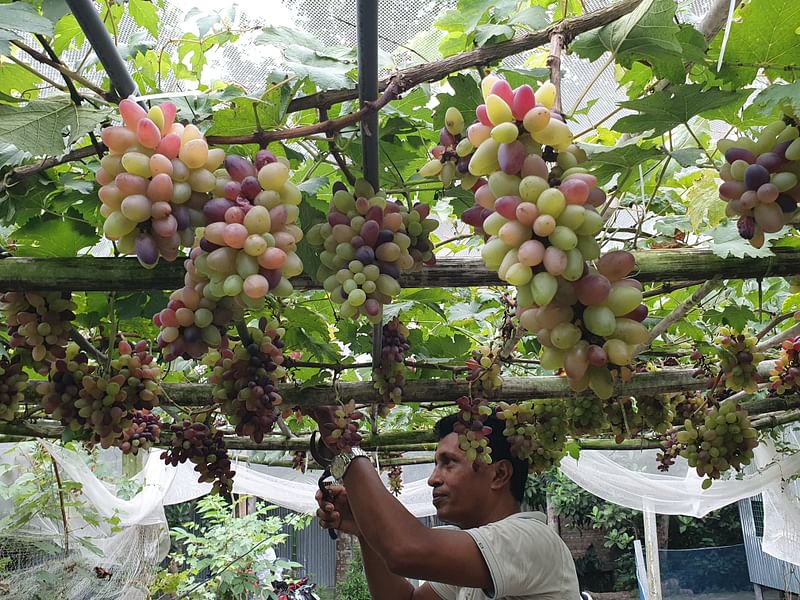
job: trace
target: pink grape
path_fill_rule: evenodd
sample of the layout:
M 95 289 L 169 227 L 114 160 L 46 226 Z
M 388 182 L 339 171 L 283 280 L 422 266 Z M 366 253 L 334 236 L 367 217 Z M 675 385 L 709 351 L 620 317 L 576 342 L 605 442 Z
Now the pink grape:
M 520 198 L 516 196 L 504 196 L 497 199 L 495 203 L 495 210 L 502 216 L 511 221 L 516 219 L 516 212 L 517 208 L 521 202 Z
M 224 196 L 226 200 L 234 201 L 240 196 L 241 186 L 239 182 L 232 180 L 226 183 L 224 187 Z
M 262 190 L 261 184 L 256 176 L 249 175 L 241 180 L 241 195 L 245 198 L 252 201 Z
M 104 128 L 101 133 L 101 138 L 104 144 L 113 152 L 117 154 L 121 154 L 136 144 L 136 134 L 128 128 L 119 126 Z
M 223 233 L 223 239 L 226 245 L 232 248 L 240 249 L 244 247 L 244 244 L 249 234 L 245 226 L 239 223 L 231 223 L 225 226 Z
M 140 264 L 144 267 L 149 269 L 155 267 L 159 260 L 159 249 L 151 235 L 144 233 L 140 233 L 135 240 L 135 253 Z
M 243 283 L 243 290 L 246 295 L 251 298 L 258 298 L 266 296 L 269 291 L 269 284 L 266 278 L 258 273 L 247 277 Z
M 276 156 L 270 151 L 266 149 L 262 149 L 257 152 L 255 160 L 255 165 L 256 171 L 260 170 L 265 164 L 276 162 L 277 160 Z
M 540 214 L 538 207 L 534 204 L 529 202 L 522 202 L 516 207 L 515 218 L 524 225 L 532 227 L 534 223 Z
M 233 180 L 241 182 L 248 176 L 254 177 L 257 175 L 257 171 L 254 165 L 247 159 L 239 155 L 229 154 L 226 157 L 223 163 L 225 169 Z
M 137 137 L 140 144 L 146 148 L 155 149 L 159 144 L 161 140 L 161 134 L 159 129 L 151 119 L 145 117 L 139 120 L 137 126 Z
M 732 200 L 740 198 L 746 189 L 743 182 L 733 180 L 731 181 L 727 181 L 721 184 L 719 188 L 719 194 L 723 199 Z
M 476 109 L 476 116 L 479 122 L 483 125 L 488 127 L 492 127 L 494 125 L 488 115 L 487 109 L 485 104 L 480 104 Z
M 535 93 L 531 86 L 527 84 L 523 84 L 514 90 L 512 104 L 511 102 L 512 113 L 515 119 L 519 121 L 523 120 L 526 113 L 535 106 Z
M 230 207 L 235 206 L 233 202 L 224 198 L 215 198 L 206 203 L 203 207 L 203 214 L 207 222 L 210 223 L 224 221 L 226 212 Z
M 169 238 L 173 236 L 177 231 L 177 221 L 171 214 L 160 220 L 153 219 L 151 224 L 153 232 L 162 237 Z
M 527 155 L 525 146 L 518 140 L 508 144 L 501 144 L 498 151 L 498 162 L 502 171 L 512 175 L 517 173 L 521 170 Z
M 127 98 L 120 101 L 119 106 L 120 114 L 127 127 L 135 131 L 139 121 L 147 116 L 147 112 L 137 103 Z
M 171 160 L 177 159 L 182 144 L 180 136 L 173 134 L 168 134 L 162 138 L 156 148 L 156 152 L 163 155 Z
M 161 173 L 154 176 L 150 181 L 147 188 L 147 195 L 152 202 L 169 202 L 173 197 L 173 181 L 169 174 Z
M 162 127 L 162 132 L 168 131 L 172 126 L 175 121 L 176 116 L 177 112 L 177 106 L 172 102 L 166 102 L 159 105 L 164 119 L 164 123 Z
M 549 173 L 547 165 L 540 155 L 532 154 L 525 158 L 523 163 L 521 175 L 523 178 L 529 176 L 536 176 L 546 180 L 549 178 Z
M 484 209 L 480 206 L 476 205 L 463 212 L 461 216 L 461 220 L 468 225 L 477 228 L 482 227 L 484 220 L 482 217 L 482 212 Z
M 756 161 L 756 157 L 754 153 L 749 150 L 739 147 L 733 147 L 725 152 L 725 158 L 727 162 L 731 164 L 737 160 L 743 160 L 750 164 L 754 164 Z
M 567 266 L 567 256 L 565 252 L 553 246 L 549 246 L 544 252 L 543 263 L 546 269 L 551 275 L 557 276 L 562 275 Z
M 521 244 L 518 250 L 518 260 L 523 264 L 530 267 L 534 267 L 542 263 L 545 253 L 545 247 L 539 240 L 527 240 Z
M 154 219 L 159 220 L 164 219 L 172 213 L 172 206 L 167 202 L 156 202 L 151 205 L 150 212 L 150 216 Z
M 602 304 L 608 297 L 611 287 L 609 280 L 603 275 L 589 273 L 574 283 L 574 288 L 577 295 L 578 301 L 587 306 L 592 306 Z
M 514 93 L 509 83 L 505 79 L 500 79 L 495 82 L 491 89 L 491 94 L 498 96 L 504 100 L 507 105 L 511 106 L 514 98 Z
M 596 264 L 598 272 L 608 278 L 608 280 L 614 282 L 622 279 L 632 272 L 635 267 L 635 259 L 631 253 L 624 251 L 613 251 L 606 254 L 599 259 Z
M 484 208 L 493 209 L 495 203 L 495 199 L 488 184 L 485 184 L 478 189 L 475 193 L 475 200 L 477 204 Z
M 586 182 L 580 179 L 574 178 L 576 179 L 571 178 L 561 183 L 559 188 L 566 198 L 566 204 L 583 205 L 588 201 L 590 189 Z
M 600 188 L 593 188 L 590 192 L 587 200 L 589 204 L 597 208 L 598 208 L 604 205 L 607 199 L 605 191 Z
M 587 351 L 587 358 L 590 364 L 595 367 L 605 367 L 608 362 L 608 357 L 605 351 L 602 347 L 595 345 L 590 345 Z
M 126 196 L 134 194 L 146 194 L 148 184 L 148 180 L 139 176 L 126 173 L 121 173 L 115 177 L 115 183 L 122 195 Z
M 225 223 L 244 223 L 245 214 L 241 207 L 237 206 L 232 206 L 226 210 L 224 217 Z

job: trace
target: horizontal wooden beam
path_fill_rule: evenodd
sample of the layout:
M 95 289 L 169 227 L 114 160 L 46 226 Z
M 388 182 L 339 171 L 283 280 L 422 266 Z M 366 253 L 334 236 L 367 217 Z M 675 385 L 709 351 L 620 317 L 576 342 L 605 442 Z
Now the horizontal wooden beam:
M 141 267 L 135 258 L 91 257 L 56 258 L 33 258 L 13 257 L 0 260 L 0 290 L 21 290 L 126 291 L 171 290 L 183 286 L 184 270 L 181 260 L 170 263 L 162 260 L 155 269 L 147 270 Z M 635 275 L 641 282 L 704 281 L 716 275 L 726 279 L 746 279 L 800 274 L 800 250 L 777 248 L 773 257 L 763 258 L 720 258 L 708 250 L 690 249 L 646 250 L 634 252 L 637 268 Z M 437 288 L 503 285 L 495 273 L 487 270 L 480 258 L 443 257 L 437 260 L 437 264 L 400 277 L 403 288 Z M 320 289 L 320 285 L 304 275 L 292 280 L 296 290 Z

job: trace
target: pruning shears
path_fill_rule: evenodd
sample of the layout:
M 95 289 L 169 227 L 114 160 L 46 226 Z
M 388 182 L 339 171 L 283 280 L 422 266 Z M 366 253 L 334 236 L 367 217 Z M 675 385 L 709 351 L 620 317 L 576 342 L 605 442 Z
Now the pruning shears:
M 330 450 L 319 439 L 320 434 L 319 431 L 314 431 L 310 441 L 310 453 L 316 462 L 323 467 L 323 471 L 318 480 L 318 485 L 324 500 L 333 503 L 334 499 L 328 487 L 334 483 L 333 481 L 325 481 L 331 478 L 330 466 L 332 462 L 332 457 L 330 457 Z M 339 537 L 334 529 L 327 529 L 328 533 L 331 539 L 335 540 Z

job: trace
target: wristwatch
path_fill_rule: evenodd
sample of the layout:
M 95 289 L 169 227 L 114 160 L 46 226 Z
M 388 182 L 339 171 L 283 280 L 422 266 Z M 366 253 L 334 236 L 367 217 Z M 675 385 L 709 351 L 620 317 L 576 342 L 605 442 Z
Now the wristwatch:
M 338 483 L 341 483 L 346 472 L 353 460 L 358 457 L 365 457 L 372 462 L 367 453 L 358 447 L 352 447 L 349 452 L 342 452 L 334 457 L 330 466 L 330 474 L 336 479 Z

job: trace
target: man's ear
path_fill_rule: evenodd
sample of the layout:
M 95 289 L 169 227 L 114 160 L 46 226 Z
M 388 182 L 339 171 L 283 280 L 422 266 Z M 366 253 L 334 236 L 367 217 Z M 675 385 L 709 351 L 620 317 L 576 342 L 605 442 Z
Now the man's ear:
M 493 473 L 493 478 L 491 483 L 491 487 L 493 490 L 497 490 L 501 489 L 507 485 L 510 485 L 510 481 L 513 475 L 513 466 L 510 460 L 506 459 L 503 459 L 492 463 Z

